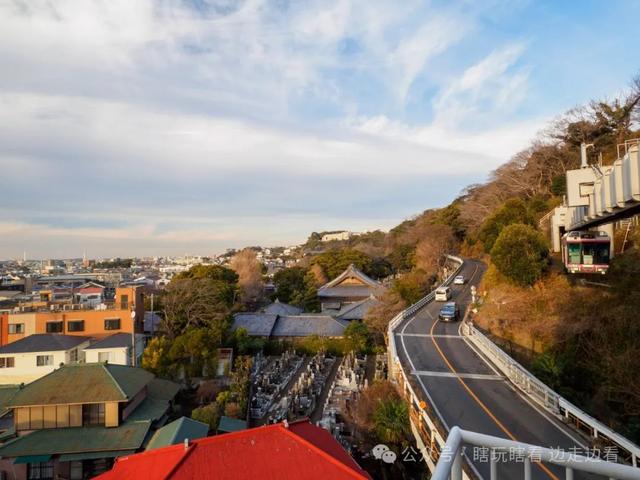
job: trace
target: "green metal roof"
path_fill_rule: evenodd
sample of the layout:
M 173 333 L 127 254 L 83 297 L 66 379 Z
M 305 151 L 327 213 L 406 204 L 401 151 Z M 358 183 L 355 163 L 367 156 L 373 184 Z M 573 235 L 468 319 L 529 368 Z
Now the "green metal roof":
M 106 458 L 113 458 L 117 457 L 130 455 L 136 452 L 134 450 L 118 450 L 114 451 L 105 451 L 85 453 L 67 454 L 60 455 L 58 459 L 61 462 L 65 462 L 87 460 L 99 459 Z
M 217 430 L 218 431 L 227 433 L 234 432 L 247 429 L 247 425 L 246 421 L 241 420 L 225 416 L 221 416 Z
M 186 417 L 181 417 L 156 431 L 145 450 L 150 450 L 162 447 L 181 443 L 186 439 L 196 439 L 206 437 L 209 430 L 209 425 Z
M 106 452 L 120 450 L 136 450 L 140 448 L 150 428 L 151 421 L 142 421 L 138 422 L 126 422 L 118 427 L 111 428 L 99 427 L 77 427 L 37 430 L 8 442 L 0 447 L 0 458 L 9 457 L 97 452 Z
M 176 395 L 180 389 L 180 385 L 174 382 L 167 380 L 159 378 L 154 378 L 148 385 L 148 395 L 155 398 L 167 400 L 172 400 Z
M 167 411 L 168 407 L 168 401 L 166 400 L 147 397 L 141 404 L 137 406 L 133 412 L 127 417 L 127 421 L 159 420 Z
M 8 407 L 10 402 L 19 389 L 19 385 L 2 385 L 0 388 L 0 416 L 1 416 L 8 412 L 9 408 Z
M 21 406 L 103 402 L 112 401 L 125 401 L 131 398 L 154 379 L 154 375 L 140 368 L 98 363 L 80 364 L 65 365 L 55 370 L 49 374 L 19 389 L 6 404 L 11 407 Z

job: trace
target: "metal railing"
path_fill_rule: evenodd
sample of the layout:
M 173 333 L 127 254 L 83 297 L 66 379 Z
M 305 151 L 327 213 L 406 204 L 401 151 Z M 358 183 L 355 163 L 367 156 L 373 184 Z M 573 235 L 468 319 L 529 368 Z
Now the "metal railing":
M 587 430 L 593 439 L 599 439 L 602 443 L 617 447 L 623 455 L 633 466 L 637 467 L 640 457 L 640 448 L 635 444 L 589 415 L 551 389 L 501 349 L 469 322 L 465 322 L 462 331 L 466 338 L 492 362 L 509 380 L 529 397 L 553 415 L 567 423 L 575 423 L 580 430 Z
M 443 480 L 450 477 L 455 480 L 470 478 L 462 468 L 463 461 L 459 451 L 463 443 L 467 443 L 490 448 L 496 451 L 507 448 L 525 449 L 529 454 L 524 460 L 524 479 L 530 479 L 530 463 L 536 458 L 567 467 L 567 479 L 573 479 L 573 470 L 604 474 L 612 478 L 640 480 L 640 471 L 633 467 L 545 448 L 462 430 L 453 426 L 445 442 L 442 426 L 429 416 L 426 406 L 420 399 L 413 388 L 398 356 L 394 330 L 405 320 L 411 317 L 435 298 L 433 291 L 394 317 L 388 325 L 389 377 L 397 382 L 410 405 L 411 428 L 419 448 L 429 454 L 423 456 L 433 474 L 433 480 Z M 532 399 L 555 416 L 566 421 L 574 420 L 589 427 L 594 438 L 605 439 L 608 443 L 618 446 L 630 454 L 628 460 L 636 467 L 640 456 L 640 448 L 570 403 L 539 380 L 513 359 L 470 323 L 465 323 L 462 332 L 470 341 L 504 373 L 506 377 Z M 440 286 L 449 285 L 462 268 L 464 262 L 460 257 L 446 256 L 449 260 L 459 265 Z M 496 465 L 491 466 L 491 480 L 497 479 Z
M 557 465 L 566 469 L 566 480 L 572 480 L 574 471 L 586 472 L 620 480 L 640 480 L 640 470 L 633 467 L 605 461 L 592 457 L 587 457 L 560 450 L 550 449 L 488 435 L 463 430 L 458 427 L 453 427 L 441 452 L 439 460 L 431 479 L 436 480 L 463 480 L 463 445 L 468 444 L 489 449 L 488 459 L 490 463 L 490 480 L 497 480 L 497 468 L 502 455 L 497 454 L 501 452 L 517 452 L 518 459 L 523 465 L 523 479 L 528 480 L 532 479 L 531 464 L 544 462 Z

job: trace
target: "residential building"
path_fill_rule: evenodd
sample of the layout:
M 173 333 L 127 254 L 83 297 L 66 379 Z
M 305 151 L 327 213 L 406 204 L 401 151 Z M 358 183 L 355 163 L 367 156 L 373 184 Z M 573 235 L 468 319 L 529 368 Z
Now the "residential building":
M 373 303 L 369 299 L 372 298 L 379 298 L 387 289 L 379 282 L 371 278 L 352 264 L 346 270 L 337 277 L 319 288 L 317 294 L 321 304 L 321 309 L 323 313 L 336 316 L 345 314 L 344 308 L 359 302 L 364 302 L 361 307 L 371 307 Z M 365 308 L 360 309 L 362 314 L 360 318 L 364 318 Z
M 118 333 L 101 339 L 84 348 L 85 361 L 88 363 L 103 363 L 105 362 L 122 365 L 132 365 L 132 345 L 135 338 L 135 349 L 136 365 L 140 365 L 140 361 L 145 345 L 145 336 L 141 334 L 136 334 L 133 338 L 131 333 Z
M 321 238 L 322 243 L 323 242 L 336 241 L 340 241 L 349 240 L 352 236 L 357 235 L 353 233 L 348 231 L 338 231 L 336 232 L 332 232 L 324 234 Z
M 40 301 L 22 305 L 0 318 L 0 339 L 4 343 L 11 343 L 30 335 L 42 333 L 55 333 L 93 337 L 104 337 L 117 333 L 124 332 L 128 333 L 137 332 L 142 333 L 144 316 L 144 304 L 142 290 L 138 287 L 121 287 L 116 289 L 114 301 L 106 302 L 94 306 L 69 303 L 58 303 L 52 298 L 50 289 L 40 292 Z
M 50 373 L 62 364 L 72 364 L 84 360 L 83 349 L 89 346 L 91 339 L 87 337 L 56 334 L 34 334 L 9 344 L 0 347 L 0 385 L 29 383 Z
M 78 479 L 90 478 L 108 470 L 116 457 L 128 455 L 143 449 L 155 430 L 163 425 L 172 402 L 179 389 L 178 384 L 157 378 L 151 373 L 139 368 L 108 364 L 85 363 L 65 365 L 45 376 L 15 391 L 7 390 L 5 405 L 13 419 L 13 430 L 2 434 L 3 443 L 0 448 L 0 475 L 17 480 L 30 479 L 51 480 L 55 478 Z
M 97 480 L 133 479 L 140 480 L 162 479 L 175 480 L 197 479 L 202 480 L 252 480 L 264 478 L 283 480 L 327 480 L 367 479 L 371 478 L 347 453 L 328 431 L 304 421 L 274 424 L 185 442 L 180 445 L 169 446 L 118 458 L 112 470 L 101 475 Z

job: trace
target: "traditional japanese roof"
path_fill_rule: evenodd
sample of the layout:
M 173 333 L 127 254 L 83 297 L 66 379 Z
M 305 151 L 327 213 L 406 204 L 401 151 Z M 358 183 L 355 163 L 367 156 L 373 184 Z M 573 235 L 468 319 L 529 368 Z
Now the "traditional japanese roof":
M 327 315 L 297 315 L 295 316 L 279 316 L 272 332 L 272 337 L 300 337 L 313 335 L 317 335 L 327 337 L 339 337 L 343 336 L 346 325 L 332 317 Z
M 297 307 L 286 303 L 280 302 L 277 298 L 275 301 L 263 309 L 264 313 L 270 314 L 285 315 L 297 315 L 302 313 L 303 309 Z
M 352 263 L 343 273 L 318 289 L 318 297 L 325 298 L 356 298 L 360 297 L 365 298 L 373 294 L 378 295 L 382 293 L 385 289 L 383 285 L 365 274 Z
M 365 299 L 357 302 L 345 304 L 342 307 L 335 315 L 336 318 L 340 320 L 363 320 L 369 309 L 380 303 L 373 295 L 372 295 Z
M 184 416 L 156 430 L 145 450 L 151 450 L 171 445 L 182 443 L 185 439 L 192 440 L 202 438 L 207 436 L 209 429 L 209 425 Z
M 90 337 L 77 336 L 58 334 L 44 333 L 46 334 L 32 334 L 14 342 L 8 344 L 0 348 L 0 354 L 30 353 L 34 352 L 65 351 L 74 348 L 81 344 L 90 340 Z
M 185 479 L 253 480 L 259 478 L 321 480 L 371 479 L 369 475 L 349 456 L 328 432 L 305 421 L 287 424 L 276 424 L 195 440 L 186 447 L 182 445 L 169 446 L 117 459 L 112 470 L 101 475 L 96 479 L 105 480 L 128 478 L 150 479 L 155 478 L 180 480 Z
M 76 427 L 36 430 L 26 435 L 22 435 L 0 447 L 0 457 L 14 457 L 30 455 L 50 455 L 95 452 L 109 453 L 103 457 L 114 456 L 108 452 L 119 451 L 135 451 L 141 447 L 151 425 L 151 421 L 143 421 L 139 422 L 127 422 L 117 427 L 106 428 L 102 426 L 88 427 Z
M 266 337 L 270 336 L 278 316 L 277 314 L 257 313 L 238 313 L 234 315 L 234 321 L 232 329 L 234 331 L 239 328 L 245 328 L 250 336 L 262 336 Z
M 101 349 L 120 348 L 127 347 L 131 346 L 132 342 L 132 335 L 129 333 L 116 333 L 100 340 L 96 342 L 85 348 L 85 350 L 96 349 Z
M 14 407 L 21 406 L 103 402 L 114 401 L 118 402 L 129 400 L 154 379 L 154 374 L 140 368 L 112 364 L 94 363 L 65 365 L 21 388 L 10 401 L 8 406 Z

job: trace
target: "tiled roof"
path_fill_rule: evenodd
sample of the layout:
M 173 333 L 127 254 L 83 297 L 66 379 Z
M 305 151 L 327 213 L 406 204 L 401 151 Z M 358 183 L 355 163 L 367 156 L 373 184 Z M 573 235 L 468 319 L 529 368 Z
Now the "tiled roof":
M 314 335 L 329 337 L 339 337 L 343 335 L 346 325 L 327 315 L 298 315 L 296 316 L 279 316 L 272 333 L 273 337 L 296 337 Z
M 245 328 L 250 336 L 263 336 L 267 337 L 270 336 L 278 316 L 277 314 L 255 313 L 238 313 L 234 315 L 234 321 L 232 329 L 235 330 L 239 328 Z
M 8 344 L 0 348 L 0 354 L 26 353 L 35 352 L 60 351 L 67 350 L 74 348 L 82 343 L 89 341 L 89 337 L 67 335 L 59 334 L 46 333 L 44 334 L 33 334 L 16 341 Z
M 49 455 L 98 451 L 133 450 L 140 448 L 149 430 L 151 424 L 149 420 L 139 422 L 127 422 L 117 427 L 107 428 L 101 426 L 91 427 L 77 427 L 37 430 L 17 438 L 0 447 L 0 457 L 13 457 L 27 455 Z
M 140 368 L 112 364 L 90 363 L 88 364 L 79 364 L 65 365 L 21 388 L 9 402 L 9 406 L 18 406 L 41 405 L 119 401 L 126 401 L 131 398 L 154 379 L 154 375 Z
M 328 432 L 305 421 L 290 423 L 288 427 L 281 424 L 270 425 L 196 440 L 185 449 L 184 445 L 175 445 L 118 458 L 112 470 L 99 476 L 98 480 L 112 480 L 126 478 L 148 479 L 159 478 L 178 480 L 188 479 L 251 480 L 262 478 L 285 480 L 325 480 L 370 479 L 369 475 L 349 456 Z
M 346 270 L 337 277 L 324 285 L 318 289 L 318 297 L 331 298 L 341 297 L 346 298 L 360 297 L 365 298 L 372 294 L 378 295 L 384 291 L 385 287 L 379 282 L 371 278 L 364 273 L 352 264 Z M 349 283 L 348 280 L 359 282 L 360 283 Z
M 209 425 L 184 416 L 157 430 L 154 434 L 145 450 L 151 450 L 167 446 L 181 443 L 186 439 L 193 440 L 206 437 L 209 430 Z
M 372 296 L 360 301 L 344 305 L 335 315 L 336 318 L 342 320 L 363 320 L 368 310 L 378 304 L 380 302 L 373 296 Z
M 92 344 L 86 348 L 86 350 L 93 349 L 101 349 L 118 348 L 127 347 L 131 346 L 132 342 L 132 335 L 129 333 L 116 333 L 100 340 Z
M 297 315 L 302 313 L 303 309 L 297 307 L 286 303 L 281 302 L 277 299 L 272 303 L 263 309 L 264 313 L 270 314 L 285 315 Z

